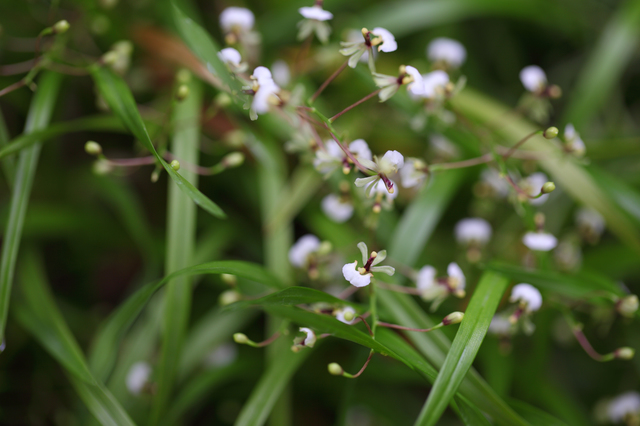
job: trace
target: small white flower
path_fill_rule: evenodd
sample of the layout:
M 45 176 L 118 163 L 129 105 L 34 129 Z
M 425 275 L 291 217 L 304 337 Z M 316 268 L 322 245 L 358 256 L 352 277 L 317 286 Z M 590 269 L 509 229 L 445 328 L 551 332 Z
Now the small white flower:
M 354 208 L 352 204 L 348 202 L 344 202 L 340 197 L 334 194 L 329 194 L 322 200 L 321 205 L 323 211 L 329 218 L 338 223 L 343 223 L 352 217 L 354 210 Z
M 313 348 L 312 347 L 315 345 L 316 341 L 316 336 L 313 330 L 310 329 L 305 327 L 301 327 L 298 331 L 305 333 L 306 335 L 305 339 L 300 343 L 304 346 Z
M 513 325 L 509 319 L 509 318 L 503 315 L 495 315 L 492 319 L 488 329 L 489 333 L 500 336 L 506 336 L 510 335 L 513 329 Z
M 385 184 L 382 180 L 379 180 L 371 184 L 365 188 L 365 192 L 369 193 L 370 196 L 374 194 L 380 194 L 386 196 L 388 202 L 396 198 L 398 194 L 398 191 L 391 192 L 393 193 L 388 192 L 387 188 Z M 394 187 L 396 187 L 395 182 L 391 180 L 389 180 Z M 373 186 L 370 190 L 369 188 L 372 184 Z
M 578 156 L 583 156 L 586 151 L 586 147 L 579 134 L 571 123 L 570 123 L 565 126 L 564 133 L 564 138 L 568 148 L 573 153 Z
M 423 76 L 423 91 L 422 95 L 424 98 L 431 99 L 437 98 L 442 96 L 445 92 L 446 87 L 450 80 L 449 75 L 445 72 L 441 70 L 436 70 L 424 75 Z
M 371 281 L 371 275 L 367 273 L 366 274 L 362 274 L 358 271 L 357 266 L 357 260 L 353 263 L 349 263 L 344 265 L 342 269 L 343 275 L 346 280 L 356 287 L 363 287 L 369 285 Z
M 210 367 L 221 368 L 231 364 L 236 360 L 237 356 L 237 345 L 230 343 L 225 343 L 218 346 L 208 354 L 205 361 L 206 365 Z
M 417 275 L 416 286 L 419 290 L 425 291 L 429 291 L 433 288 L 439 285 L 436 280 L 436 274 L 437 272 L 435 268 L 429 265 L 428 265 L 421 268 Z
M 536 288 L 529 284 L 522 283 L 514 286 L 511 293 L 510 299 L 511 303 L 518 302 L 525 305 L 525 311 L 530 313 L 536 311 L 541 307 L 542 303 L 542 297 L 540 292 Z
M 349 150 L 358 160 L 363 159 L 371 161 L 372 159 L 372 154 L 370 150 L 366 141 L 362 139 L 357 139 L 349 144 Z
M 251 77 L 254 81 L 253 89 L 255 93 L 251 106 L 251 112 L 250 116 L 252 120 L 257 119 L 258 115 L 266 113 L 277 98 L 277 94 L 280 89 L 273 80 L 271 72 L 266 67 L 260 66 L 255 69 Z
M 429 140 L 432 151 L 439 157 L 445 159 L 451 159 L 459 157 L 460 152 L 457 146 L 447 138 L 443 135 L 434 133 L 430 135 Z
M 414 187 L 419 185 L 425 180 L 426 176 L 425 169 L 426 165 L 421 160 L 413 158 L 408 158 L 405 162 L 404 166 L 399 170 L 400 177 L 401 177 L 402 186 L 406 188 Z
M 509 192 L 509 184 L 505 180 L 501 178 L 499 173 L 493 169 L 485 169 L 481 175 L 481 181 L 490 187 L 494 194 L 499 198 L 503 198 L 507 196 Z
M 276 84 L 282 87 L 288 86 L 291 78 L 290 69 L 288 65 L 284 60 L 278 60 L 273 63 L 271 68 L 273 73 L 273 79 Z
M 344 308 L 339 310 L 336 314 L 336 319 L 337 319 L 342 322 L 349 325 L 353 324 L 356 320 L 356 312 L 352 307 L 348 306 Z M 348 316 L 352 318 L 349 322 L 345 318 L 345 314 L 347 314 L 348 312 Z
M 424 85 L 423 78 L 419 71 L 415 68 L 411 66 L 406 66 L 405 69 L 406 73 L 412 78 L 412 82 L 407 84 L 407 89 L 411 94 L 415 96 L 419 96 L 423 95 L 425 90 Z
M 636 416 L 640 415 L 640 394 L 635 391 L 629 391 L 614 398 L 610 401 L 607 407 L 607 413 L 610 421 L 614 423 L 619 423 L 625 420 L 626 416 Z
M 548 180 L 547 175 L 541 172 L 536 172 L 526 178 L 523 182 L 522 189 L 526 191 L 531 196 L 535 196 L 539 195 L 541 191 L 543 186 Z M 535 199 L 528 199 L 529 203 L 533 205 L 543 205 L 547 200 L 550 194 L 545 194 Z
M 434 62 L 445 62 L 453 68 L 458 68 L 463 64 L 466 59 L 466 50 L 460 42 L 446 37 L 439 37 L 430 42 L 427 48 L 427 55 L 429 59 Z
M 347 35 L 347 40 L 346 44 L 358 45 L 362 44 L 363 40 L 363 36 L 361 31 L 355 30 L 350 30 Z M 359 59 L 359 62 L 364 62 L 364 63 L 368 62 L 370 52 L 374 52 L 374 58 L 376 52 L 365 48 L 364 51 Z
M 327 175 L 331 174 L 339 166 L 343 164 L 344 153 L 338 144 L 333 139 L 325 141 L 324 145 L 327 150 L 320 149 L 316 151 L 313 163 L 314 167 L 321 173 Z
M 378 163 L 379 171 L 380 172 L 388 175 L 396 172 L 404 166 L 404 156 L 396 150 L 391 150 L 386 152 Z
M 218 56 L 222 62 L 228 63 L 233 65 L 238 66 L 242 60 L 241 55 L 236 49 L 229 47 L 222 49 L 219 53 L 218 51 Z
M 395 268 L 388 266 L 376 266 L 384 260 L 387 256 L 386 249 L 376 253 L 374 250 L 369 256 L 367 247 L 364 242 L 360 242 L 357 246 L 361 253 L 364 267 L 357 268 L 358 261 L 345 264 L 342 269 L 343 275 L 348 282 L 357 287 L 363 287 L 369 285 L 374 272 L 384 273 L 391 276 L 395 273 Z
M 605 220 L 603 216 L 597 211 L 591 208 L 587 208 L 583 207 L 578 210 L 576 214 L 576 220 L 578 227 L 582 229 L 599 237 L 604 231 L 605 227 Z
M 392 52 L 397 50 L 397 43 L 392 33 L 385 29 L 380 27 L 376 27 L 370 32 L 375 36 L 380 38 L 381 42 L 377 43 L 378 51 L 387 52 Z M 374 44 L 373 36 L 372 38 L 372 44 Z
M 127 374 L 126 379 L 126 384 L 127 388 L 131 394 L 136 396 L 140 394 L 144 388 L 148 381 L 151 375 L 152 370 L 150 365 L 146 362 L 140 361 L 132 365 Z
M 315 252 L 320 248 L 321 242 L 315 235 L 308 234 L 301 237 L 291 248 L 288 255 L 291 264 L 296 267 L 303 268 L 307 265 L 309 255 Z
M 456 291 L 460 291 L 465 289 L 466 283 L 466 279 L 464 274 L 460 267 L 454 262 L 449 264 L 447 269 L 449 285 L 452 290 Z
M 376 173 L 375 175 L 364 178 L 357 178 L 354 184 L 358 187 L 366 187 L 366 194 L 369 198 L 373 189 L 376 188 L 375 184 L 382 179 L 389 193 L 394 193 L 394 184 L 387 176 L 398 172 L 404 165 L 404 156 L 395 150 L 393 151 L 387 151 L 382 158 L 374 157 L 374 162 L 368 161 L 361 161 L 362 164 Z
M 437 270 L 433 267 L 428 265 L 421 268 L 417 275 L 416 286 L 421 292 L 421 297 L 427 301 L 433 301 L 431 308 L 434 312 L 440 304 L 446 299 L 449 294 L 453 294 L 459 297 L 464 297 L 464 291 L 466 280 L 462 271 L 456 263 L 450 263 L 448 266 L 448 277 L 438 279 L 436 276 Z
M 523 68 L 520 72 L 520 79 L 524 87 L 529 91 L 534 93 L 542 91 L 547 85 L 547 80 L 545 72 L 538 66 L 533 65 Z
M 492 233 L 491 225 L 485 220 L 481 218 L 467 218 L 458 222 L 455 227 L 455 234 L 457 242 L 463 245 L 474 244 L 485 245 L 490 240 Z
M 382 74 L 373 72 L 372 75 L 374 82 L 381 90 L 378 95 L 380 102 L 384 102 L 393 96 L 397 92 L 401 85 L 398 77 L 387 75 Z
M 305 18 L 320 21 L 325 21 L 329 20 L 333 18 L 333 13 L 323 10 L 321 6 L 315 5 L 311 7 L 302 7 L 298 9 L 300 14 Z
M 530 249 L 536 251 L 549 251 L 556 247 L 557 243 L 557 238 L 551 234 L 543 232 L 527 232 L 524 236 L 522 242 Z
M 255 21 L 254 14 L 249 9 L 237 7 L 228 7 L 220 14 L 220 25 L 224 32 L 228 32 L 234 30 L 239 30 L 246 33 L 252 29 Z

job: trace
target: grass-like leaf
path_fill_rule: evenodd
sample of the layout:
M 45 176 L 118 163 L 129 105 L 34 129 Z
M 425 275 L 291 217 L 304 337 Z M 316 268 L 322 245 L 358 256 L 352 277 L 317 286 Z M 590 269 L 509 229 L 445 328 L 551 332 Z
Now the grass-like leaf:
M 472 364 L 482 342 L 500 300 L 509 282 L 505 276 L 492 272 L 486 272 L 482 277 L 465 312 L 465 317 L 462 322 L 437 378 L 418 419 L 415 425 L 428 426 L 435 425 L 458 388 Z
M 203 194 L 180 174 L 173 169 L 158 153 L 153 145 L 133 97 L 125 82 L 109 68 L 93 66 L 91 72 L 98 90 L 114 113 L 140 142 L 153 154 L 169 175 L 182 191 L 198 205 L 214 216 L 220 218 L 227 217 L 220 207 Z
M 2 167 L 5 178 L 10 187 L 12 187 L 15 174 L 15 167 L 16 167 L 14 158 L 2 158 L 2 154 L 0 156 L 2 159 Z M 3 114 L 0 112 L 0 155 L 9 142 L 10 138 L 6 125 Z
M 0 341 L 3 340 L 10 300 L 11 291 L 15 268 L 25 216 L 41 148 L 40 144 L 34 144 L 28 149 L 21 153 L 15 173 L 9 208 L 9 215 L 2 243 L 2 252 L 0 256 Z M 24 133 L 30 133 L 46 127 L 50 119 L 57 97 L 62 75 L 48 71 L 40 79 L 38 89 L 32 101 Z
M 301 304 L 326 303 L 337 306 L 343 306 L 347 305 L 359 309 L 356 304 L 340 299 L 325 292 L 314 289 L 303 287 L 290 287 L 285 289 L 258 299 L 236 303 L 227 307 L 228 310 L 233 310 L 245 308 L 252 305 L 267 306 L 293 306 Z

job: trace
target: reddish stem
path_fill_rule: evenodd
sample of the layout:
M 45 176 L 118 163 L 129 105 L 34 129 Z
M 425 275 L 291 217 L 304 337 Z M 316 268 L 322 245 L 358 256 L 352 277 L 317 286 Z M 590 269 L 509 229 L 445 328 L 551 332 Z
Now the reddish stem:
M 353 155 L 347 147 L 345 147 L 331 131 L 329 127 L 326 123 L 324 123 L 325 127 L 329 132 L 332 137 L 340 147 L 347 156 L 354 164 L 359 169 L 364 173 L 368 175 L 370 174 L 370 170 L 361 165 L 357 159 Z
M 368 365 L 372 357 L 373 353 L 373 351 L 370 351 L 369 355 L 365 363 L 361 369 L 357 374 L 351 376 L 351 378 L 356 378 L 358 377 L 364 372 Z
M 603 361 L 603 356 L 597 352 L 595 350 L 587 339 L 583 332 L 579 329 L 574 327 L 573 329 L 573 333 L 579 343 L 588 355 L 593 359 L 597 361 Z
M 329 119 L 331 123 L 336 119 L 348 111 L 352 109 L 360 104 L 377 95 L 382 89 L 379 89 L 371 93 L 355 103 L 346 108 Z
M 345 69 L 348 64 L 348 60 L 347 60 L 323 83 L 313 95 L 310 99 L 310 103 L 313 103 L 316 99 L 329 84 Z
M 257 347 L 262 347 L 266 346 L 270 344 L 274 341 L 279 337 L 280 337 L 280 333 L 279 331 L 275 333 L 274 333 L 271 337 L 264 341 L 256 344 Z
M 384 322 L 378 322 L 378 325 L 384 327 L 402 330 L 408 331 L 423 332 L 427 332 L 432 331 L 432 328 L 425 329 L 421 329 L 402 326 L 394 324 L 392 324 Z

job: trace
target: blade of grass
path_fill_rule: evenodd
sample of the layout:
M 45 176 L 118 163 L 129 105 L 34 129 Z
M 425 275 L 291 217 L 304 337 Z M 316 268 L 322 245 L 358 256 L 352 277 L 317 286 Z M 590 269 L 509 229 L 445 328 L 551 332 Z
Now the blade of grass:
M 157 152 L 150 138 L 146 128 L 137 108 L 135 101 L 124 80 L 109 69 L 95 66 L 90 69 L 98 90 L 114 113 L 143 145 L 148 150 L 153 154 L 179 188 L 184 193 L 207 212 L 218 218 L 225 218 L 226 216 L 220 207 L 203 194 L 170 166 Z
M 509 404 L 524 418 L 534 426 L 567 426 L 567 424 L 545 412 L 525 402 L 513 399 L 509 399 Z
M 435 425 L 458 388 L 472 364 L 482 342 L 500 300 L 509 282 L 505 276 L 492 272 L 485 272 L 478 285 L 465 312 L 465 317 L 462 322 L 437 378 L 417 421 L 416 425 L 426 426 Z
M 2 252 L 0 256 L 0 341 L 3 340 L 10 300 L 11 289 L 25 216 L 41 148 L 41 144 L 35 144 L 21 153 L 15 173 L 14 183 L 9 206 L 10 211 L 2 243 Z M 25 127 L 25 133 L 30 133 L 46 127 L 50 119 L 57 97 L 62 77 L 59 73 L 47 72 L 41 76 L 38 88 L 31 104 Z
M 163 322 L 163 339 L 160 360 L 157 367 L 157 392 L 153 401 L 150 425 L 158 424 L 164 412 L 173 387 L 191 310 L 191 280 L 186 275 L 167 284 L 164 297 Z M 193 260 L 195 243 L 196 213 L 195 205 L 189 202 L 189 198 L 174 185 L 168 187 L 167 241 L 165 271 L 166 275 L 189 266 Z M 192 79 L 189 84 L 189 97 L 175 105 L 173 120 L 175 128 L 171 143 L 172 152 L 177 158 L 191 164 L 198 164 L 199 158 L 201 92 L 203 88 L 198 80 Z M 197 174 L 186 169 L 182 174 L 185 180 L 197 187 Z
M 3 172 L 6 179 L 9 187 L 13 187 L 15 172 L 15 167 L 16 167 L 14 158 L 3 158 L 2 163 Z M 0 154 L 3 150 L 9 143 L 10 138 L 2 112 L 0 110 Z M 2 156 L 0 155 L 0 159 Z

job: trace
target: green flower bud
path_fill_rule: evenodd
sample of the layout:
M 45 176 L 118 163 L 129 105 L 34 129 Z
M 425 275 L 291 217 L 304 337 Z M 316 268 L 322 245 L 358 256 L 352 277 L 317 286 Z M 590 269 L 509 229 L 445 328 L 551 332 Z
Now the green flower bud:
M 119 54 L 114 51 L 107 51 L 102 57 L 102 62 L 106 65 L 110 65 L 108 66 L 115 64 L 118 60 L 118 55 Z
M 220 294 L 219 298 L 219 302 L 221 306 L 226 306 L 233 303 L 237 302 L 241 300 L 241 296 L 237 291 L 233 290 L 227 290 Z
M 624 316 L 629 318 L 633 317 L 638 309 L 639 305 L 638 297 L 635 295 L 629 295 L 619 299 L 616 304 L 616 308 L 619 313 Z
M 241 333 L 235 333 L 233 336 L 234 341 L 239 344 L 247 344 L 249 341 L 248 337 L 245 334 Z
M 57 23 L 53 25 L 53 32 L 56 34 L 62 34 L 66 32 L 69 29 L 70 25 L 67 20 L 62 20 L 57 22 Z
M 547 139 L 552 139 L 556 137 L 559 133 L 559 131 L 557 127 L 549 127 L 543 132 L 543 136 Z
M 326 255 L 330 253 L 332 249 L 332 245 L 331 242 L 327 241 L 322 241 L 317 251 L 318 256 L 319 255 Z
M 635 349 L 628 347 L 623 347 L 616 349 L 614 352 L 614 356 L 616 359 L 629 360 L 633 358 L 635 353 Z
M 353 311 L 349 310 L 344 312 L 344 317 L 345 321 L 350 322 L 355 318 L 355 314 Z
M 244 161 L 245 157 L 243 153 L 241 152 L 233 152 L 223 157 L 222 162 L 226 168 L 231 168 L 240 166 Z
M 546 182 L 542 187 L 542 193 L 547 194 L 553 192 L 556 188 L 554 183 L 552 182 Z
M 456 324 L 460 323 L 464 318 L 464 314 L 465 313 L 456 311 L 456 312 L 451 313 L 445 317 L 442 321 L 443 325 L 447 325 Z
M 330 374 L 334 375 L 339 376 L 343 375 L 344 371 L 340 365 L 336 363 L 330 363 L 328 366 L 328 370 Z
M 231 105 L 232 101 L 231 97 L 226 93 L 222 92 L 216 96 L 215 100 L 215 104 L 218 106 L 223 108 L 228 106 Z
M 170 164 L 171 168 L 175 171 L 178 171 L 180 168 L 180 164 L 178 160 L 172 160 Z
M 186 84 L 181 84 L 178 88 L 176 94 L 176 98 L 180 101 L 186 99 L 189 94 L 189 88 Z
M 101 145 L 94 141 L 89 141 L 85 143 L 85 150 L 88 154 L 93 155 L 99 155 L 103 152 L 102 151 Z
M 177 72 L 176 77 L 176 81 L 181 84 L 187 84 L 191 81 L 191 77 L 192 77 L 191 73 L 188 69 L 182 68 Z
M 237 279 L 235 275 L 230 274 L 226 274 L 222 273 L 221 276 L 222 281 L 228 285 L 233 286 L 235 286 L 237 283 Z

